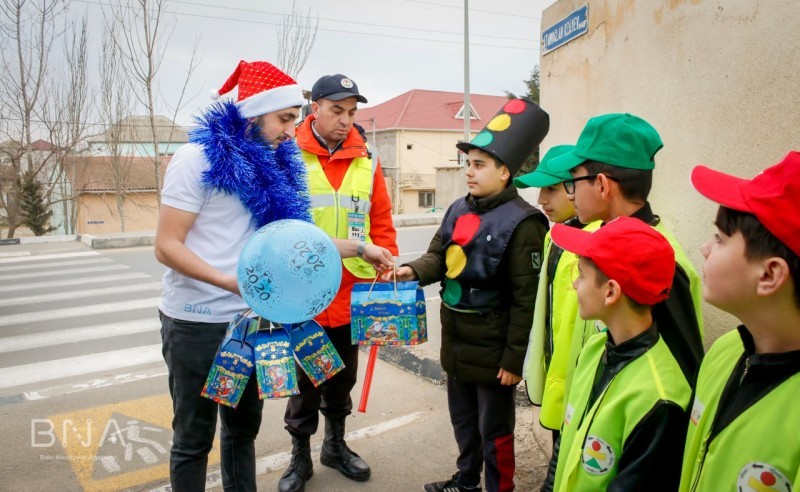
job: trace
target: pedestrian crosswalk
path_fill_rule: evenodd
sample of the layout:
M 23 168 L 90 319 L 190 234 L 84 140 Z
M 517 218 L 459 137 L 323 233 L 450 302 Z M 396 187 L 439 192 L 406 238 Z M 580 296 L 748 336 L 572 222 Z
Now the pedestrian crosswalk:
M 54 253 L 17 252 L 0 256 L 0 401 L 17 401 L 44 398 L 139 380 L 165 374 L 158 333 L 160 326 L 157 309 L 162 288 L 160 278 L 132 268 L 119 258 L 76 246 L 73 250 Z

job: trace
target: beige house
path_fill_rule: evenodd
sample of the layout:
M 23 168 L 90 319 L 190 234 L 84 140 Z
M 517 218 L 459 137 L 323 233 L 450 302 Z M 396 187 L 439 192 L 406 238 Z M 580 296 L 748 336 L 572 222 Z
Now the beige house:
M 158 214 L 158 201 L 156 187 L 155 165 L 152 157 L 141 157 L 125 156 L 115 160 L 110 157 L 84 156 L 69 156 L 64 160 L 65 174 L 70 184 L 75 205 L 75 215 L 76 233 L 89 235 L 126 232 L 155 230 Z M 159 168 L 160 176 L 159 182 L 163 182 L 163 176 L 170 158 L 161 156 Z
M 371 147 L 377 151 L 391 196 L 394 214 L 412 214 L 447 208 L 454 197 L 450 192 L 446 198 L 436 200 L 436 182 L 437 168 L 452 168 L 459 164 L 459 152 L 454 145 L 464 139 L 464 93 L 423 90 L 411 90 L 374 107 L 360 108 L 356 117 L 357 123 L 364 127 Z M 507 101 L 507 97 L 476 94 L 470 94 L 472 135 L 481 130 Z
M 716 206 L 692 189 L 689 178 L 692 167 L 700 163 L 743 177 L 751 177 L 800 146 L 800 50 L 796 39 L 800 13 L 796 0 L 720 0 L 714 1 L 558 0 L 543 12 L 541 26 L 545 44 L 550 41 L 547 32 L 554 26 L 565 26 L 558 33 L 574 39 L 548 52 L 545 45 L 540 61 L 542 107 L 551 114 L 551 128 L 541 150 L 563 143 L 574 143 L 588 117 L 611 112 L 629 112 L 645 118 L 659 131 L 665 146 L 657 155 L 651 201 L 654 208 L 674 233 L 699 271 L 702 267 L 701 245 L 711 237 Z M 735 325 L 735 321 L 709 305 L 704 306 L 707 345 Z M 587 4 L 588 8 L 586 32 L 576 37 L 580 23 L 563 22 Z
M 149 117 L 144 115 L 134 115 L 123 118 L 108 128 L 101 134 L 89 141 L 89 150 L 92 155 L 128 155 L 141 157 L 156 156 L 156 149 L 153 143 L 152 131 Z M 157 154 L 163 156 L 171 156 L 182 145 L 188 141 L 187 130 L 165 117 L 156 115 L 154 119 L 155 132 L 158 143 Z

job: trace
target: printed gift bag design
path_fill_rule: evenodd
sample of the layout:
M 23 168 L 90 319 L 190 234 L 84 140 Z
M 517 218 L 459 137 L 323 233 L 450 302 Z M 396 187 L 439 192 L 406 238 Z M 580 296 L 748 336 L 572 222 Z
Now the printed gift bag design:
M 356 283 L 353 288 L 351 298 L 351 340 L 353 344 L 368 345 L 416 345 L 427 341 L 426 305 L 424 291 L 418 285 L 418 281 L 391 283 Z
M 276 399 L 299 394 L 295 362 L 289 335 L 284 328 L 258 330 L 255 345 L 255 361 L 256 373 L 258 381 L 259 395 L 260 399 Z
M 201 394 L 202 396 L 224 405 L 236 408 L 254 368 L 253 361 L 253 348 L 252 343 L 259 325 L 256 319 L 247 318 L 245 313 L 236 316 L 229 326 L 225 337 L 221 343 Z
M 307 375 L 315 387 L 333 376 L 344 368 L 344 363 L 325 332 L 319 324 L 312 320 L 302 324 L 286 325 L 290 330 L 291 343 L 298 363 Z

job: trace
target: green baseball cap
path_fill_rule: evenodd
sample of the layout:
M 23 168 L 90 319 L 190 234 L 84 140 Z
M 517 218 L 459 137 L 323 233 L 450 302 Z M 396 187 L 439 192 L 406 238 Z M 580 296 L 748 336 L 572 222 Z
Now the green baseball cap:
M 569 171 L 556 171 L 551 168 L 550 163 L 554 158 L 563 155 L 568 152 L 572 151 L 575 147 L 574 145 L 560 145 L 550 148 L 541 160 L 534 171 L 514 179 L 514 185 L 518 188 L 524 188 L 533 187 L 542 188 L 552 186 L 560 183 L 571 178 Z
M 646 170 L 655 169 L 654 156 L 663 146 L 660 136 L 653 126 L 640 117 L 626 113 L 616 113 L 598 116 L 588 120 L 575 146 L 574 150 L 554 159 L 549 166 L 556 171 L 568 171 L 588 160 L 595 161 L 614 166 L 633 169 Z

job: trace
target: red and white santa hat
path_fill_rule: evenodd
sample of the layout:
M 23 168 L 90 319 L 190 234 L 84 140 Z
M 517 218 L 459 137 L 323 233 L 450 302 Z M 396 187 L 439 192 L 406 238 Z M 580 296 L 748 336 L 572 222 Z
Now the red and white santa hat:
M 300 87 L 295 80 L 273 65 L 264 61 L 248 62 L 241 60 L 233 73 L 218 91 L 212 91 L 211 96 L 214 100 L 229 92 L 238 85 L 238 95 L 236 104 L 243 117 L 249 118 L 292 107 L 302 106 L 305 102 Z

